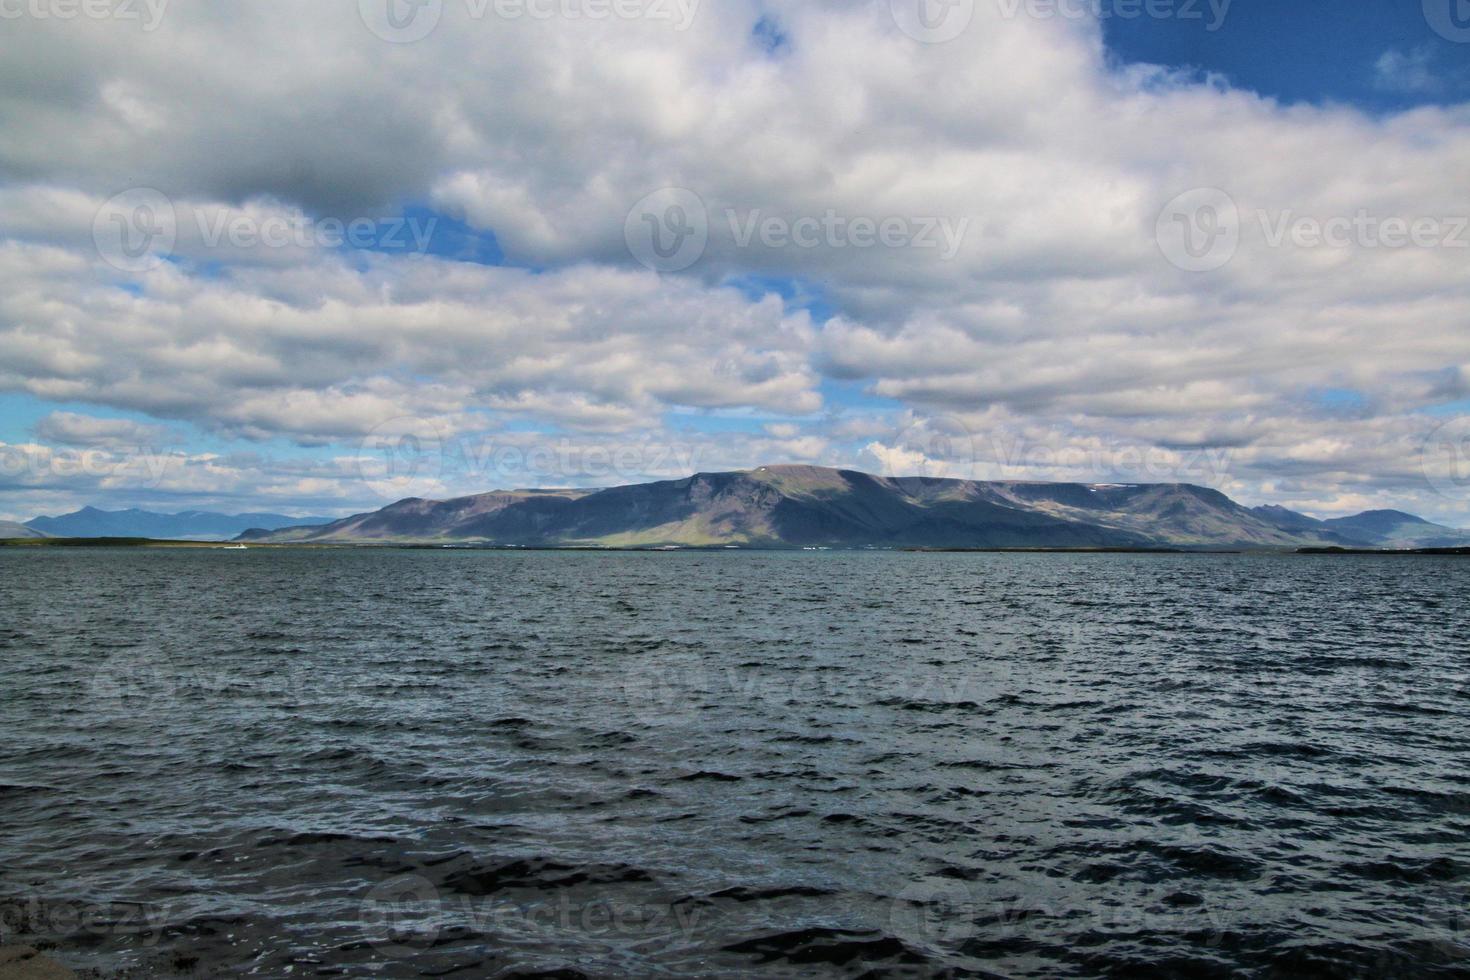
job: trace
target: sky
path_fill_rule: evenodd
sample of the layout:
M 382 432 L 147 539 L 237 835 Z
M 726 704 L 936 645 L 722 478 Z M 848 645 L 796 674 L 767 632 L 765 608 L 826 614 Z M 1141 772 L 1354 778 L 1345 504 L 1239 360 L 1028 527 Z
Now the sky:
M 258 0 L 238 6 L 167 0 L 0 0 L 0 520 L 99 506 L 337 516 L 412 496 L 440 498 L 504 487 L 610 485 L 791 461 L 887 474 L 1099 483 L 1188 482 L 1326 517 L 1389 506 L 1470 528 L 1470 0 L 1105 0 Z

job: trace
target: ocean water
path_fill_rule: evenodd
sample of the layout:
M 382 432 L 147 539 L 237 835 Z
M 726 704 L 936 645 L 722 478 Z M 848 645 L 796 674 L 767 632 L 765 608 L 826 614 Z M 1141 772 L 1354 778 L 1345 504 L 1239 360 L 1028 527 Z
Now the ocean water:
M 36 944 L 74 968 L 131 976 L 1010 976 L 1470 976 L 1470 561 L 1429 558 L 843 553 L 522 553 L 442 551 L 0 551 L 0 941 Z

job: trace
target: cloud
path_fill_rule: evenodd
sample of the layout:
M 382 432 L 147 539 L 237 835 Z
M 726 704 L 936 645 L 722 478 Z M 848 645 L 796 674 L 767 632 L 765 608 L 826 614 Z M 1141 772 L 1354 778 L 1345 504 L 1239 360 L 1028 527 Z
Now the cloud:
M 208 430 L 252 440 L 283 436 L 305 443 L 359 437 L 388 417 L 449 415 L 473 408 L 500 417 L 537 416 L 575 428 L 610 429 L 646 423 L 673 405 L 706 408 L 750 406 L 795 413 L 815 412 L 822 404 L 807 356 L 815 335 L 808 315 L 787 310 L 776 296 L 752 300 L 733 289 L 659 279 L 650 273 L 584 266 L 538 275 L 520 270 L 461 265 L 424 256 L 403 260 L 371 253 L 353 263 L 331 252 L 294 266 L 239 267 L 225 275 L 197 275 L 168 263 L 143 275 L 142 295 L 124 290 L 70 251 L 13 242 L 0 247 L 0 341 L 10 354 L 0 371 L 0 386 L 42 397 L 82 399 L 168 419 L 189 420 Z
M 1444 91 L 1444 80 L 1436 73 L 1434 51 L 1426 45 L 1406 51 L 1396 48 L 1386 50 L 1374 64 L 1374 85 L 1384 91 L 1405 94 L 1432 94 Z
M 146 424 L 124 419 L 105 419 L 72 412 L 53 412 L 37 422 L 35 429 L 36 437 L 49 442 L 74 447 L 124 447 L 163 446 L 176 439 L 165 426 Z

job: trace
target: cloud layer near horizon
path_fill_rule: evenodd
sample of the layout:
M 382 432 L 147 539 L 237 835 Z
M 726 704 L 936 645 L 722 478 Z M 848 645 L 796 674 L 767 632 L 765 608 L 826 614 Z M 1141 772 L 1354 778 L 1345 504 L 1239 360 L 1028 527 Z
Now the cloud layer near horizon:
M 59 405 L 26 439 L 0 446 L 9 517 L 93 501 L 261 503 L 302 512 L 375 506 L 392 486 L 362 475 L 362 442 L 407 419 L 457 446 L 567 447 L 561 458 L 449 467 L 424 492 L 470 492 L 503 482 L 604 483 L 781 460 L 1003 478 L 1183 479 L 1326 513 L 1393 504 L 1470 524 L 1465 475 L 1456 469 L 1470 387 L 1469 105 L 1372 117 L 1345 107 L 1283 106 L 1205 77 L 1110 61 L 1095 21 L 1017 16 L 981 0 L 967 29 L 945 44 L 923 44 L 899 29 L 888 3 L 712 3 L 693 8 L 647 4 L 639 18 L 472 18 L 472 4 L 445 2 L 437 29 L 416 43 L 387 43 L 366 27 L 356 2 L 258 2 L 227 10 L 173 3 L 153 31 L 120 20 L 8 21 L 0 49 L 0 390 Z M 405 248 L 339 249 L 313 236 L 277 247 L 211 239 L 211 229 L 395 219 L 407 206 L 495 240 L 503 267 Z M 109 197 L 140 186 L 164 191 L 176 214 L 171 260 L 131 273 L 106 262 L 93 226 Z M 689 189 L 708 224 L 708 246 L 689 267 L 659 275 L 636 262 L 625 237 L 646 194 L 669 186 Z M 1217 268 L 1192 272 L 1169 238 L 1169 204 L 1195 188 L 1218 188 L 1240 238 Z M 140 445 L 172 445 L 164 475 L 124 464 Z M 853 221 L 907 230 L 889 244 L 855 245 Z M 759 232 L 764 219 L 819 232 L 811 245 Z M 93 469 L 54 462 L 86 450 Z M 588 463 L 593 446 L 628 463 Z M 940 248 L 913 241 L 929 228 Z

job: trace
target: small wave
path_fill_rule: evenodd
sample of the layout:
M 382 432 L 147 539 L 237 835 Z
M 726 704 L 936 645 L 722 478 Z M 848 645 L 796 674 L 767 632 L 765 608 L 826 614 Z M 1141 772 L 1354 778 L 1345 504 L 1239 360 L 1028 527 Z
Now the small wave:
M 741 781 L 743 777 L 718 771 L 701 770 L 678 777 L 678 781 L 683 782 L 709 781 L 722 782 L 736 782 Z
M 759 888 L 744 886 L 734 886 L 711 893 L 699 899 L 688 897 L 679 901 L 732 901 L 738 903 L 773 901 L 788 898 L 821 898 L 839 894 L 830 889 L 813 886 L 782 886 Z
M 823 964 L 837 966 L 844 966 L 860 962 L 867 966 L 879 961 L 919 966 L 928 963 L 929 959 L 898 939 L 877 931 L 844 930 L 826 927 L 815 927 L 806 929 L 767 935 L 726 945 L 723 950 L 752 955 L 759 964 L 781 961 L 808 966 Z
M 520 859 L 492 867 L 477 866 L 446 876 L 444 886 L 462 893 L 472 895 L 487 895 L 504 890 L 565 888 L 585 884 L 595 885 L 654 882 L 653 876 L 643 869 L 621 864 L 570 865 L 540 858 L 534 859 Z

